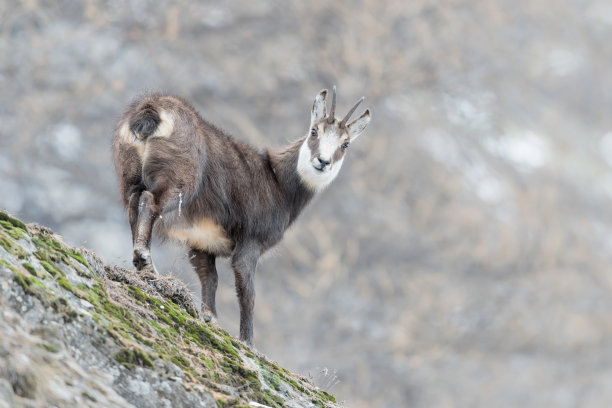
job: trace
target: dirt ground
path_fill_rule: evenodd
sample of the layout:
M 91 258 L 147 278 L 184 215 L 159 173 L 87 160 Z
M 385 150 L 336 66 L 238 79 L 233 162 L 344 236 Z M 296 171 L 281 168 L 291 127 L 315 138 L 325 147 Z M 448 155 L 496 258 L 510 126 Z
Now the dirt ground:
M 209 120 L 240 139 L 258 146 L 278 146 L 307 133 L 311 100 L 321 88 L 338 86 L 338 111 L 343 112 L 364 94 L 374 117 L 364 136 L 351 147 L 339 178 L 302 215 L 278 249 L 260 264 L 257 279 L 255 342 L 259 349 L 285 366 L 311 376 L 351 407 L 542 407 L 608 407 L 612 402 L 612 274 L 612 205 L 612 6 L 605 0 L 516 2 L 475 0 L 411 1 L 265 1 L 175 2 L 91 0 L 81 2 L 29 0 L 0 3 L 0 206 L 26 220 L 48 225 L 73 244 L 89 246 L 111 263 L 129 267 L 131 243 L 126 216 L 120 204 L 110 153 L 113 126 L 122 109 L 135 95 L 148 90 L 168 91 L 188 99 Z M 200 289 L 181 248 L 157 244 L 153 254 L 160 272 L 181 276 L 196 294 Z M 236 335 L 238 321 L 232 276 L 223 260 L 218 298 L 221 325 Z

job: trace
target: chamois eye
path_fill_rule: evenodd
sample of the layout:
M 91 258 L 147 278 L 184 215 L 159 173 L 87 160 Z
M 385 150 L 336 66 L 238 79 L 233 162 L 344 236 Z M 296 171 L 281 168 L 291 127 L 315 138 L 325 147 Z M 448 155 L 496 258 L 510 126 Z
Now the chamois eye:
M 311 137 L 315 138 L 316 137 L 318 136 L 318 133 L 316 129 L 312 128 L 310 133 Z
M 350 142 L 346 141 L 342 143 L 341 148 L 344 150 L 348 148 L 349 147 L 349 143 Z

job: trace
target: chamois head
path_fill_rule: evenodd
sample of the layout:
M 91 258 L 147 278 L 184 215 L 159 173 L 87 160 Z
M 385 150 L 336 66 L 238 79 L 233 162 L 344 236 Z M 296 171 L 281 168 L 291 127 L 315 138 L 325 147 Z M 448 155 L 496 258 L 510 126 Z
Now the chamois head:
M 325 88 L 316 97 L 312 108 L 309 134 L 300 148 L 298 163 L 298 171 L 303 181 L 312 189 L 316 191 L 321 190 L 334 180 L 342 165 L 345 153 L 350 144 L 362 133 L 370 121 L 371 115 L 370 110 L 366 109 L 359 118 L 347 124 L 350 117 L 364 99 L 363 96 L 341 120 L 335 117 L 336 93 L 336 88 L 334 85 L 333 92 L 331 112 L 327 116 L 326 100 L 328 92 Z

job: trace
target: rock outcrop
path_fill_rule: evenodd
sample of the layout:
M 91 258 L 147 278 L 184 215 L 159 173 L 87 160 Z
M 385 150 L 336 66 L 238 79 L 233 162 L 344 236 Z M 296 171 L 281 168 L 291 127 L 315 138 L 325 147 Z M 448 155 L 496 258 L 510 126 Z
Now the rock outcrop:
M 232 337 L 212 323 L 200 320 L 195 302 L 184 285 L 172 277 L 136 272 L 105 265 L 92 251 L 71 248 L 49 229 L 32 224 L 28 225 L 0 211 L 0 407 L 89 407 L 213 407 L 248 406 L 263 407 L 338 407 L 333 397 L 315 386 L 306 378 L 291 373 Z

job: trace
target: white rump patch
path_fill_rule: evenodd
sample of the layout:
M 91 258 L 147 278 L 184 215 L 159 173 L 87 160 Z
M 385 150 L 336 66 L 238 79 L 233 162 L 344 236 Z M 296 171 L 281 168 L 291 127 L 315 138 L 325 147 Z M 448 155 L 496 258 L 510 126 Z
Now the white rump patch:
M 145 155 L 145 144 L 139 139 L 131 132 L 129 126 L 129 122 L 125 121 L 119 130 L 119 137 L 121 138 L 122 142 L 135 147 L 137 149 L 138 153 L 141 158 Z
M 170 113 L 162 109 L 159 114 L 161 121 L 154 133 L 149 137 L 167 137 L 171 135 L 173 131 L 174 127 L 174 119 L 171 113 Z

